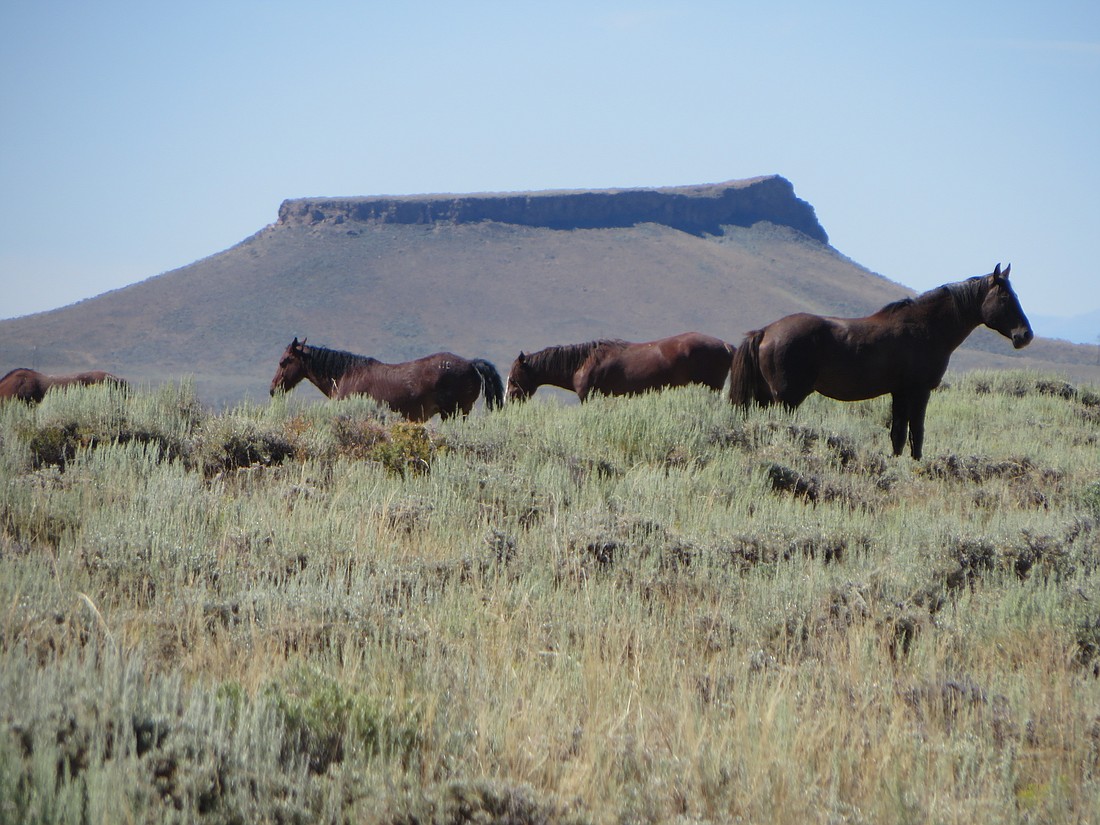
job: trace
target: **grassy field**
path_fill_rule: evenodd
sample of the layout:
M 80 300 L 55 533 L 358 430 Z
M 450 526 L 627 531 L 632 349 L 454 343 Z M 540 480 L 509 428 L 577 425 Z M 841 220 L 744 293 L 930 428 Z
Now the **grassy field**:
M 123 395 L 103 387 L 53 394 L 38 407 L 0 407 L 0 822 L 632 823 L 661 822 L 906 823 L 1097 822 L 1100 789 L 1100 392 L 1035 373 L 971 373 L 932 396 L 923 462 L 889 456 L 887 399 L 845 405 L 815 396 L 795 413 L 760 409 L 743 416 L 709 391 L 687 390 L 573 406 L 535 402 L 428 428 L 401 423 L 363 399 L 313 404 L 290 398 L 214 413 L 201 408 L 189 384 Z

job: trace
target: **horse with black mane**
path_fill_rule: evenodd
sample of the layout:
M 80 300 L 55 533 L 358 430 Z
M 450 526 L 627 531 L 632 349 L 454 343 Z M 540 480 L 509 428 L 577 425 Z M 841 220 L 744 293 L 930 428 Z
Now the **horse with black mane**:
M 1002 271 L 999 263 L 991 274 L 943 285 L 918 296 L 891 303 L 868 317 L 847 319 L 801 313 L 788 316 L 747 334 L 732 362 L 729 397 L 735 405 L 782 403 L 793 409 L 814 391 L 841 401 L 857 401 L 888 394 L 892 396 L 891 438 L 894 455 L 900 455 L 908 438 L 913 459 L 921 458 L 927 403 L 946 371 L 952 352 L 982 323 L 1009 339 L 1018 350 L 1032 341 L 1033 331 L 1009 282 L 1010 264 Z
M 278 390 L 288 391 L 307 378 L 326 396 L 338 399 L 358 394 L 368 395 L 412 421 L 424 422 L 437 413 L 445 420 L 459 413 L 468 415 L 479 395 L 484 394 L 487 409 L 500 408 L 503 404 L 503 381 L 493 364 L 483 359 L 469 360 L 449 352 L 441 352 L 412 361 L 394 364 L 384 363 L 374 358 L 308 344 L 295 338 L 282 355 L 270 388 L 271 396 Z
M 109 383 L 121 387 L 128 387 L 127 382 L 122 379 L 107 372 L 98 370 L 82 372 L 68 375 L 48 375 L 32 369 L 24 368 L 17 368 L 10 371 L 0 379 L 0 400 L 9 399 L 16 399 L 29 403 L 40 403 L 48 391 L 55 388 L 79 385 L 86 386 L 102 383 Z
M 548 384 L 575 392 L 583 403 L 593 391 L 608 395 L 637 394 L 656 389 L 700 383 L 719 391 L 727 379 L 734 347 L 722 340 L 696 332 L 688 332 L 644 343 L 634 343 L 617 339 L 601 339 L 579 344 L 554 346 L 532 353 L 521 352 L 513 363 L 509 374 L 507 394 L 510 400 L 527 400 L 541 385 Z

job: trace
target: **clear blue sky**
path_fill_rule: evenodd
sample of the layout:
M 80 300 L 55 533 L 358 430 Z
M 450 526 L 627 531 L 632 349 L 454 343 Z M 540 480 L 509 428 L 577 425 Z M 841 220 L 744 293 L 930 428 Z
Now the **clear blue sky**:
M 274 221 L 279 203 L 288 197 L 665 186 L 782 174 L 814 208 L 834 247 L 862 265 L 917 290 L 989 271 L 997 261 L 1011 262 L 1017 290 L 1028 313 L 1069 316 L 1100 308 L 1097 238 L 1100 226 L 1100 2 L 1077 2 L 699 2 L 519 2 L 245 2 L 131 3 L 3 0 L 0 20 L 0 318 L 55 308 L 145 279 L 221 251 Z

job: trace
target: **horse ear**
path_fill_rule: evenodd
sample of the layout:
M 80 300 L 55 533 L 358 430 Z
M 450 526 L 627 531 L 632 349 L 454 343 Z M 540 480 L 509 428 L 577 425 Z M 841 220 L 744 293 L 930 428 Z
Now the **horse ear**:
M 522 364 L 526 363 L 526 357 L 525 352 L 521 351 L 516 359 L 517 363 Z
M 1002 276 L 1006 281 L 1009 277 L 1011 268 L 1011 264 L 1007 264 L 1005 268 L 1002 273 Z

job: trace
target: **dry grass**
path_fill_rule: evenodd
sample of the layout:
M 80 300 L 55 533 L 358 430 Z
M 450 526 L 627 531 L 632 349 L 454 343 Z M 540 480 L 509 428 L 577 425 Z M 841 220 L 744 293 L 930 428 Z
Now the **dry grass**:
M 767 410 L 743 417 L 710 392 L 684 391 L 570 407 L 533 403 L 451 424 L 409 428 L 363 400 L 313 406 L 286 400 L 212 415 L 198 410 L 187 387 L 122 398 L 98 388 L 54 396 L 37 408 L 0 407 L 0 817 L 6 821 L 553 822 L 1085 822 L 1098 810 L 1100 762 L 1100 476 L 1095 391 L 1016 372 L 968 376 L 932 399 L 925 461 L 889 457 L 885 401 L 846 405 L 815 398 L 793 414 Z M 44 462 L 33 446 L 45 431 L 60 465 Z

